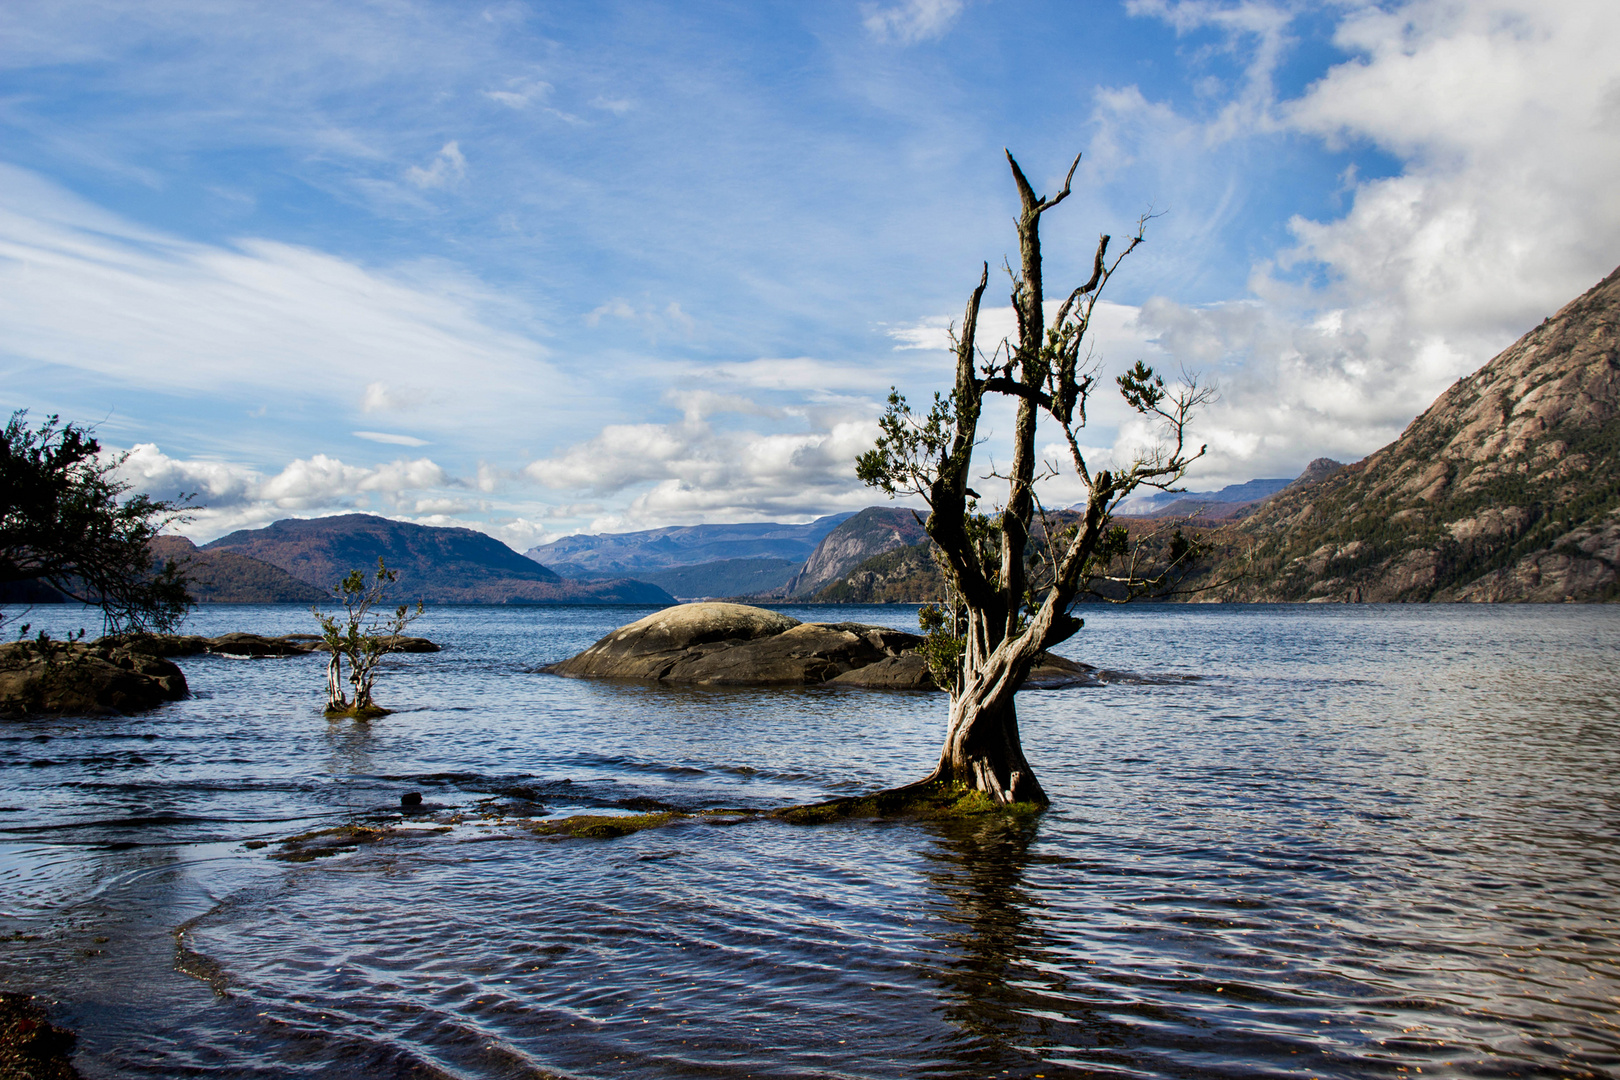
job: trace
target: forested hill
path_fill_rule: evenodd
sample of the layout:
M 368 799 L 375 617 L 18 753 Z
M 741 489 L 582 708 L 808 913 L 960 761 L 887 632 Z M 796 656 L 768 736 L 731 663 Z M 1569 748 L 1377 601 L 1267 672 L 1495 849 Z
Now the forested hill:
M 1221 536 L 1224 558 L 1215 560 L 1204 581 L 1242 576 L 1208 598 L 1239 600 L 1488 601 L 1614 600 L 1620 591 L 1620 269 L 1471 375 L 1451 386 L 1397 441 L 1314 485 L 1274 496 Z
M 397 596 L 437 603 L 672 603 L 670 595 L 656 586 L 629 580 L 569 581 L 487 535 L 470 529 L 423 526 L 362 513 L 314 519 L 287 519 L 258 530 L 239 530 L 203 546 L 203 552 L 235 552 L 281 568 L 294 578 L 326 591 L 352 569 L 374 570 L 379 557 L 399 573 Z
M 202 603 L 311 603 L 325 598 L 329 592 L 295 577 L 282 568 L 235 551 L 201 551 L 187 538 L 179 536 L 159 536 L 149 544 L 153 557 L 159 564 L 173 560 L 186 576 L 188 593 Z

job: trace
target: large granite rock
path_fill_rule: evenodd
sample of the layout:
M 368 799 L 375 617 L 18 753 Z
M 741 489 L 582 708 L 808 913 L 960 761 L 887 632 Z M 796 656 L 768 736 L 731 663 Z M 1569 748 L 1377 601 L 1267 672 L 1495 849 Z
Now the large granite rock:
M 889 628 L 856 623 L 805 623 L 766 609 L 727 603 L 697 603 L 668 608 L 614 631 L 577 656 L 542 669 L 563 676 L 623 678 L 706 685 L 832 685 L 895 690 L 935 690 L 924 660 L 913 651 L 923 640 L 917 635 Z M 1091 669 L 1056 657 L 1032 673 L 1030 686 L 1095 684 Z
M 805 685 L 825 682 L 845 672 L 904 652 L 922 639 L 893 629 L 849 623 L 831 624 L 806 623 L 767 609 L 728 603 L 695 603 L 668 608 L 614 631 L 577 656 L 544 669 L 552 673 L 569 676 L 629 678 L 718 685 Z
M 16 719 L 34 715 L 133 713 L 188 696 L 189 691 L 182 671 L 169 660 L 113 644 L 22 641 L 0 646 L 0 716 Z

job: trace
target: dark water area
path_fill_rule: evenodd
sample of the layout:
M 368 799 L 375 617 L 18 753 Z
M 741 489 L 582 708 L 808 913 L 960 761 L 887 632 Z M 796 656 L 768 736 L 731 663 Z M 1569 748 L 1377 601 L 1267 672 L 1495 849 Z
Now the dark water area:
M 361 1077 L 1606 1077 L 1620 1068 L 1620 607 L 1296 606 L 1150 606 L 1091 611 L 1066 656 L 1137 675 L 1100 686 L 1020 695 L 1025 748 L 1054 804 L 1035 822 L 787 824 L 709 815 L 607 841 L 537 836 L 532 820 L 586 812 L 776 806 L 905 782 L 931 766 L 944 730 L 943 696 L 818 689 L 726 692 L 567 680 L 535 673 L 643 610 L 437 607 L 417 625 L 446 650 L 391 659 L 377 697 L 398 712 L 368 724 L 322 718 L 323 658 L 181 660 L 195 696 L 140 716 L 0 724 L 0 986 L 49 995 L 54 1019 L 81 1032 L 77 1065 L 86 1076 Z M 308 631 L 302 608 L 211 606 L 192 618 L 196 633 Z M 394 825 L 380 840 L 306 863 L 270 859 L 288 836 L 349 824 Z M 914 608 L 787 609 L 799 617 L 914 625 Z M 37 607 L 26 618 L 61 631 L 88 622 L 73 609 Z M 401 818 L 400 795 L 421 791 L 426 812 Z

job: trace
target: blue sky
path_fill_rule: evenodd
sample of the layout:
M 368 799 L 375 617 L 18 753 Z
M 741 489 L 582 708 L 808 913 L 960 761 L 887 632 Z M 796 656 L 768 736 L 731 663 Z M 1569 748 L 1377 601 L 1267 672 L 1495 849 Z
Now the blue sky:
M 1014 198 L 1003 147 L 1049 192 L 1081 150 L 1075 195 L 1045 224 L 1048 287 L 1085 276 L 1097 232 L 1124 235 L 1142 211 L 1163 213 L 1113 284 L 1096 343 L 1105 367 L 1186 365 L 1221 388 L 1194 435 L 1211 445 L 1193 487 L 1294 474 L 1314 456 L 1355 459 L 1392 439 L 1434 396 L 1620 263 L 1620 6 L 1609 3 L 1335 3 L 892 0 L 803 3 L 91 3 L 13 0 L 0 9 L 0 405 L 96 424 L 105 443 L 131 452 L 126 475 L 151 492 L 197 491 L 205 508 L 185 530 L 199 540 L 277 519 L 361 510 L 486 530 L 519 548 L 563 534 L 710 521 L 804 518 L 881 501 L 853 477 L 890 384 L 920 398 L 950 377 L 942 340 L 979 272 L 1011 253 Z M 1146 435 L 1103 401 L 1085 438 L 1098 455 L 1126 455 Z M 1060 503 L 1077 489 L 1059 476 L 1046 499 Z M 1005 309 L 1004 277 L 986 302 Z

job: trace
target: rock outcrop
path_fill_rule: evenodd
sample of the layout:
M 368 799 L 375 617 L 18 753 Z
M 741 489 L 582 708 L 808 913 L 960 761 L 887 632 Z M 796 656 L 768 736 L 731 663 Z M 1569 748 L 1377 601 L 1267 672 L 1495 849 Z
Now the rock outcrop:
M 806 623 L 767 609 L 729 603 L 705 602 L 668 608 L 614 631 L 577 656 L 545 669 L 558 675 L 643 679 L 708 685 L 806 685 L 824 683 L 845 672 L 900 654 L 922 641 L 918 636 L 895 630 L 852 623 L 826 624 Z
M 91 642 L 21 641 L 0 646 L 0 716 L 14 719 L 37 715 L 134 713 L 186 697 L 189 692 L 183 672 L 172 661 L 115 643 Z
M 638 679 L 699 685 L 774 686 L 832 685 L 894 690 L 935 690 L 924 660 L 913 652 L 923 638 L 903 631 L 857 623 L 804 623 L 768 609 L 729 603 L 696 603 L 666 609 L 612 632 L 579 655 L 541 670 L 563 676 Z M 1029 685 L 1036 688 L 1095 683 L 1089 668 L 1057 657 L 1033 673 Z

